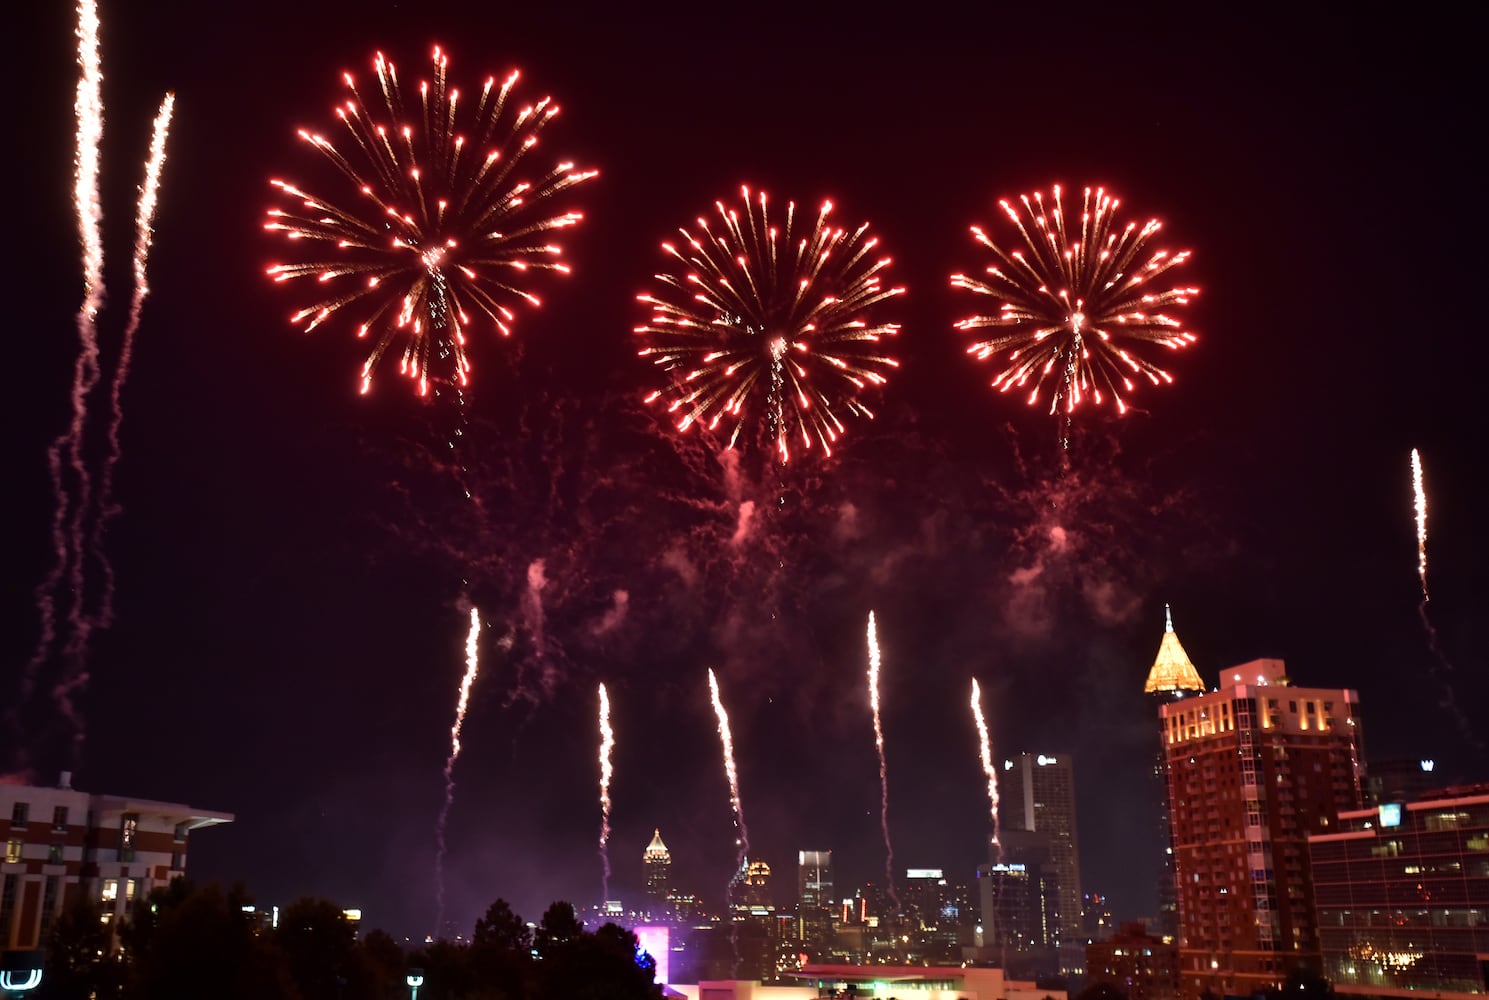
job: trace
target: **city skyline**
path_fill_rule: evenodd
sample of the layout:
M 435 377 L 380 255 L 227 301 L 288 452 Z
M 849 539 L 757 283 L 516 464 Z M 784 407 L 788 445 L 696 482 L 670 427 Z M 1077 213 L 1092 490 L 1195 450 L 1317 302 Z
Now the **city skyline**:
M 1436 760 L 1445 775 L 1483 776 L 1485 734 L 1460 731 L 1446 706 L 1489 703 L 1479 609 L 1488 600 L 1474 352 L 1456 290 L 1475 287 L 1481 204 L 1444 207 L 1421 193 L 1471 190 L 1474 161 L 1458 147 L 1476 108 L 1470 24 L 1359 13 L 1204 11 L 1178 24 L 1153 12 L 1097 8 L 1089 19 L 1021 7 L 847 19 L 828 12 L 503 8 L 461 2 L 418 13 L 392 0 L 311 9 L 272 0 L 195 15 L 103 4 L 105 303 L 99 332 L 112 360 L 127 302 L 129 219 L 150 120 L 165 89 L 178 95 L 113 497 L 122 505 L 105 540 L 117 583 L 114 627 L 92 636 L 77 783 L 228 810 L 238 819 L 192 849 L 199 878 L 245 879 L 269 900 L 323 894 L 425 930 L 435 923 L 434 837 L 471 605 L 484 620 L 448 824 L 448 916 L 463 926 L 499 895 L 524 913 L 601 894 L 594 727 L 596 684 L 608 687 L 615 731 L 612 832 L 617 887 L 656 828 L 674 853 L 673 881 L 717 897 L 736 869 L 736 837 L 705 680 L 714 668 L 731 716 L 750 851 L 783 880 L 798 850 L 831 847 L 839 879 L 882 879 L 881 789 L 865 679 L 864 621 L 877 614 L 888 807 L 895 867 L 973 868 L 984 860 L 989 815 L 965 691 L 980 682 L 996 761 L 1020 751 L 1074 755 L 1083 887 L 1106 895 L 1121 918 L 1152 915 L 1162 846 L 1149 806 L 1155 718 L 1142 690 L 1169 601 L 1201 675 L 1259 658 L 1280 658 L 1311 684 L 1359 691 L 1375 757 Z M 585 223 L 563 236 L 571 274 L 547 284 L 510 338 L 471 336 L 481 366 L 466 446 L 479 517 L 431 458 L 431 428 L 446 419 L 400 390 L 357 395 L 351 330 L 293 331 L 290 304 L 263 272 L 284 251 L 262 229 L 273 178 L 315 174 L 295 129 L 326 127 L 345 69 L 365 75 L 379 50 L 416 77 L 440 43 L 462 82 L 517 68 L 564 107 L 542 149 L 601 170 L 578 197 Z M 867 220 L 894 264 L 897 370 L 825 460 L 775 473 L 753 449 L 722 460 L 643 404 L 657 377 L 632 333 L 675 230 L 747 184 L 854 226 Z M 969 226 L 1000 226 L 998 197 L 1105 184 L 1135 219 L 1162 218 L 1164 247 L 1192 249 L 1194 344 L 1171 360 L 1174 384 L 1141 388 L 1127 417 L 1082 412 L 1065 453 L 1056 419 L 986 385 L 993 374 L 967 358 L 950 274 L 982 266 Z M 48 447 L 66 427 L 80 290 L 71 180 L 76 25 L 67 4 L 21 11 L 20 153 L 13 159 L 17 244 L 10 392 L 0 395 L 0 455 L 8 469 L 0 632 L 7 706 L 14 705 L 40 629 L 35 593 L 51 562 Z M 55 659 L 5 742 L 7 770 L 26 750 L 38 785 L 70 766 L 74 731 L 54 700 Z M 1430 638 L 1423 627 L 1408 455 L 1420 447 L 1430 501 Z M 740 482 L 768 483 L 746 514 Z

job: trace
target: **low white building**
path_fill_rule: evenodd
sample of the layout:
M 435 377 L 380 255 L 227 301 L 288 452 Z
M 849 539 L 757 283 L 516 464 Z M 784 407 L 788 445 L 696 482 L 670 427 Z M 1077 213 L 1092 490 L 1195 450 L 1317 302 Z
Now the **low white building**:
M 114 795 L 96 795 L 71 788 L 70 774 L 65 771 L 57 787 L 0 784 L 0 836 L 6 847 L 0 867 L 0 951 L 43 947 L 57 914 L 80 893 L 89 893 L 113 919 L 127 912 L 128 904 L 185 872 L 189 834 L 196 829 L 233 821 L 233 814 L 195 809 L 187 805 Z

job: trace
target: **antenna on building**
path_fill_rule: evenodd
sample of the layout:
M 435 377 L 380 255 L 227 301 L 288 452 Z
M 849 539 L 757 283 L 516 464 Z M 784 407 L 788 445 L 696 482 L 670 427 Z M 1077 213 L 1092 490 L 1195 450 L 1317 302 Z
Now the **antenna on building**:
M 1174 633 L 1174 631 L 1170 606 L 1166 601 L 1165 606 L 1165 633 Z
M 58 788 L 64 790 L 70 790 L 72 786 L 71 784 L 72 778 L 72 771 L 65 770 L 60 773 Z

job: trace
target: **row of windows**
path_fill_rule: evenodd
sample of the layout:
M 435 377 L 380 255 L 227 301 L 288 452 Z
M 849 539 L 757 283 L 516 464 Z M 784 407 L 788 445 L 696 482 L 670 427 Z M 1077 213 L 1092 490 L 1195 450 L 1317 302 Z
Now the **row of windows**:
M 23 802 L 15 802 L 12 807 L 11 823 L 12 827 L 28 827 L 30 815 L 29 803 Z M 53 811 L 52 825 L 54 829 L 65 829 L 67 825 L 69 816 L 69 806 L 56 806 Z

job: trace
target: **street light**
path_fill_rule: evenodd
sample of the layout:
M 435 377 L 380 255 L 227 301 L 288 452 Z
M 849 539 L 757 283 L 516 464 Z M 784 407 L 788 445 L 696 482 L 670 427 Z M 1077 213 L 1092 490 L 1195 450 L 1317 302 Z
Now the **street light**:
M 410 969 L 406 977 L 406 983 L 410 989 L 410 1000 L 417 1000 L 418 988 L 424 984 L 424 974 L 422 969 Z

